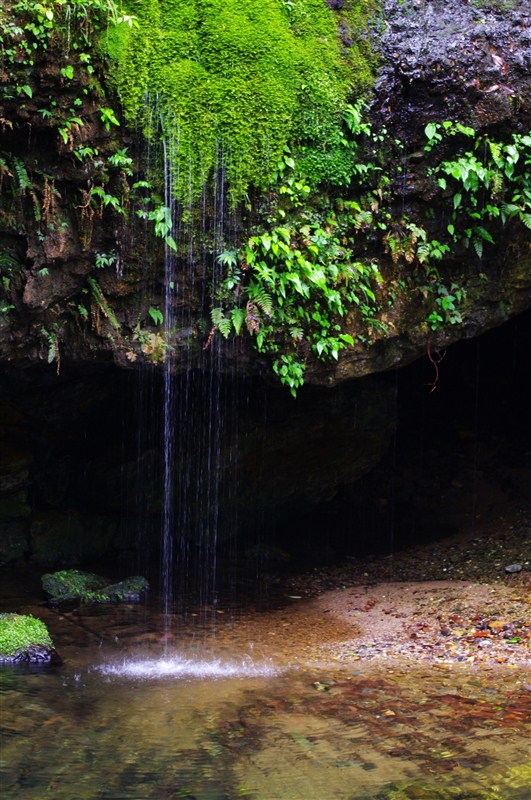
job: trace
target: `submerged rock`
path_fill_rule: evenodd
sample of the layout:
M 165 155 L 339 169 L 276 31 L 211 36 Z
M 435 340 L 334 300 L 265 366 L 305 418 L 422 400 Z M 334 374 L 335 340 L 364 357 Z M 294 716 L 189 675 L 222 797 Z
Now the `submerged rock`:
M 150 588 L 147 580 L 141 576 L 133 576 L 106 587 L 104 593 L 108 595 L 110 602 L 125 602 L 130 603 L 139 602 L 143 594 Z M 98 602 L 106 602 L 101 600 Z
M 0 663 L 23 663 L 60 664 L 61 660 L 53 645 L 53 642 L 44 623 L 31 615 L 20 615 L 16 613 L 0 614 Z
M 46 574 L 42 576 L 42 587 L 50 596 L 52 602 L 57 603 L 75 600 L 85 603 L 139 602 L 143 593 L 150 587 L 147 580 L 141 576 L 133 576 L 113 584 L 108 579 L 92 573 L 71 569 Z

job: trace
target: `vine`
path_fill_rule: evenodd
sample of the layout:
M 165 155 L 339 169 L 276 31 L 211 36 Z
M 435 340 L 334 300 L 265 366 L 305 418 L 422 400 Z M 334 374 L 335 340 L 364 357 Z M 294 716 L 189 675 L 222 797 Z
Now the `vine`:
M 485 244 L 494 245 L 497 230 L 512 220 L 531 228 L 531 136 L 514 134 L 509 142 L 499 142 L 457 122 L 431 123 L 426 127 L 425 155 L 436 162 L 426 173 L 449 211 L 446 230 L 435 238 L 426 224 L 411 220 L 407 214 L 393 215 L 392 177 L 382 166 L 390 161 L 384 149 L 390 145 L 400 152 L 400 142 L 390 143 L 385 129 L 377 133 L 362 119 L 363 105 L 350 106 L 345 121 L 349 129 L 342 146 L 360 159 L 352 167 L 348 201 L 337 194 L 331 208 L 329 188 L 312 186 L 303 173 L 303 161 L 285 152 L 268 191 L 272 204 L 266 225 L 262 225 L 239 251 L 226 251 L 218 257 L 226 276 L 213 302 L 212 323 L 224 337 L 249 333 L 258 352 L 273 353 L 273 370 L 294 396 L 303 382 L 309 355 L 324 361 L 337 360 L 341 351 L 360 342 L 370 342 L 388 330 L 388 308 L 393 305 L 396 285 L 404 293 L 419 293 L 427 305 L 426 323 L 427 333 L 462 323 L 461 309 L 467 298 L 466 286 L 453 280 L 447 281 L 440 275 L 440 262 L 469 249 L 481 260 Z M 457 137 L 457 155 L 452 159 L 437 157 L 449 137 Z M 461 143 L 472 141 L 472 149 Z

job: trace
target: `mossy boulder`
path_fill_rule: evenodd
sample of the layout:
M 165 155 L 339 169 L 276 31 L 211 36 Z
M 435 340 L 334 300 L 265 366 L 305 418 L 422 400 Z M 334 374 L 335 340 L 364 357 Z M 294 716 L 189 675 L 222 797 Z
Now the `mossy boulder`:
M 44 623 L 31 615 L 20 615 L 16 613 L 0 614 L 0 663 L 60 663 L 60 659 L 54 647 L 53 642 Z
M 83 603 L 108 603 L 125 602 L 130 603 L 139 602 L 142 596 L 149 587 L 147 580 L 140 576 L 133 576 L 113 584 L 108 579 L 92 573 L 71 569 L 45 574 L 42 578 L 42 587 L 50 596 L 52 603 L 60 603 L 69 601 L 78 600 Z

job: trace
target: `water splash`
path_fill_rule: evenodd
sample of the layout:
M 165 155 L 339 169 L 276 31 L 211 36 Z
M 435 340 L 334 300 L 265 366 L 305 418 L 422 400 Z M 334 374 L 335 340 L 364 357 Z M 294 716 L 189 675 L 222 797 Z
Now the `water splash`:
M 220 659 L 198 660 L 188 659 L 177 655 L 172 657 L 125 660 L 119 663 L 102 664 L 95 668 L 102 674 L 111 677 L 120 677 L 153 680 L 165 678 L 186 678 L 209 679 L 266 677 L 272 677 L 278 675 L 280 670 L 269 662 L 256 663 L 248 657 L 241 660 L 225 661 Z

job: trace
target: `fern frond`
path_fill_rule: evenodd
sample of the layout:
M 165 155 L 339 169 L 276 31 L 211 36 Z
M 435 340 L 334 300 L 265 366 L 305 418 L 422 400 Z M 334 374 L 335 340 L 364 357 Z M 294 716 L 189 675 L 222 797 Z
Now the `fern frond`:
M 515 216 L 519 214 L 520 210 L 519 206 L 513 203 L 504 203 L 501 207 L 501 215 L 502 221 L 505 225 L 506 220 Z
M 32 184 L 24 164 L 20 159 L 14 157 L 13 164 L 19 189 L 21 193 L 33 189 Z
M 235 250 L 227 250 L 222 252 L 216 257 L 216 261 L 222 266 L 226 268 L 233 268 L 237 266 L 238 262 L 238 252 Z
M 273 306 L 272 296 L 266 291 L 264 287 L 256 284 L 249 286 L 248 292 L 249 298 L 262 312 L 268 316 L 272 316 Z
M 246 318 L 246 310 L 242 308 L 237 307 L 232 309 L 231 314 L 231 320 L 235 330 L 237 336 L 239 335 L 243 324 Z
M 213 325 L 219 330 L 222 335 L 226 338 L 230 335 L 232 324 L 231 320 L 225 317 L 224 313 L 221 307 L 217 307 L 212 309 L 211 313 L 211 317 Z
M 14 157 L 13 164 L 18 186 L 19 192 L 21 196 L 27 193 L 31 198 L 33 203 L 34 215 L 37 222 L 41 221 L 41 212 L 40 205 L 31 180 L 24 164 L 20 159 Z
M 500 143 L 489 140 L 488 141 L 491 157 L 498 168 L 501 168 L 503 165 L 502 150 L 502 146 Z
M 303 339 L 303 329 L 299 326 L 290 326 L 289 331 L 290 335 L 293 340 L 300 341 Z

